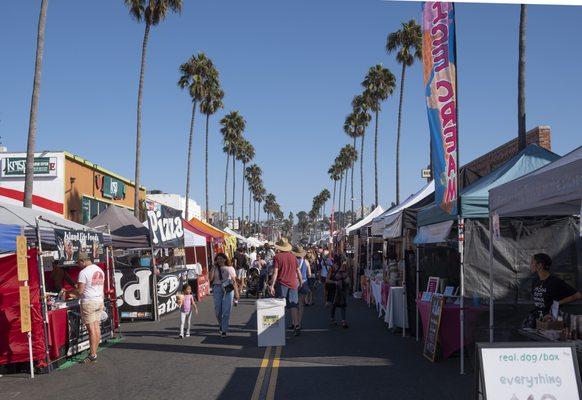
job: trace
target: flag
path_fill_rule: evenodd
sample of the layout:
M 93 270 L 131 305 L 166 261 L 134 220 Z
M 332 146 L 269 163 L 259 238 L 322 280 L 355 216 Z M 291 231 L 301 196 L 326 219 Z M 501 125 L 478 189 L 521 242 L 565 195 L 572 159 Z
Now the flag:
M 422 9 L 423 13 L 422 19 L 424 79 L 428 118 L 430 131 L 433 174 L 435 182 L 435 202 L 446 212 L 451 215 L 457 215 L 458 181 L 458 142 L 457 119 L 457 101 L 455 19 L 453 2 L 425 2 Z

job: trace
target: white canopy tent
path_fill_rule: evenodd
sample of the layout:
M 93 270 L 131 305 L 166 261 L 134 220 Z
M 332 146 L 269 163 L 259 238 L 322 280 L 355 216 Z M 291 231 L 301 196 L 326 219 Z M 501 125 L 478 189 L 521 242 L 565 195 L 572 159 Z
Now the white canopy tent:
M 346 230 L 346 235 L 348 235 L 357 230 L 371 223 L 372 220 L 380 215 L 384 212 L 384 210 L 381 206 L 377 206 L 372 212 L 362 219 L 356 223 L 347 227 Z
M 222 230 L 232 236 L 234 236 L 239 240 L 245 243 L 245 244 L 247 243 L 247 239 L 243 236 L 229 227 L 226 227 Z
M 392 208 L 387 210 L 377 217 L 372 220 L 371 227 L 371 233 L 373 236 L 377 236 L 392 237 L 390 236 L 384 236 L 384 232 L 386 228 L 394 223 L 397 223 L 401 217 L 403 211 L 418 203 L 434 193 L 434 181 L 431 181 L 416 193 L 410 196 L 400 204 Z

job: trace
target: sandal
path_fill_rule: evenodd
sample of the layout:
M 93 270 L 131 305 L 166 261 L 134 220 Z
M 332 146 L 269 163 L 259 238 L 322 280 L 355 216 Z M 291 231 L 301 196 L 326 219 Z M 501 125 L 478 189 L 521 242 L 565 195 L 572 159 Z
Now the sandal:
M 349 328 L 349 327 L 346 321 L 342 321 L 342 327 L 345 329 Z
M 96 355 L 94 356 L 89 355 L 81 361 L 82 363 L 86 364 L 93 363 L 97 361 L 97 357 Z

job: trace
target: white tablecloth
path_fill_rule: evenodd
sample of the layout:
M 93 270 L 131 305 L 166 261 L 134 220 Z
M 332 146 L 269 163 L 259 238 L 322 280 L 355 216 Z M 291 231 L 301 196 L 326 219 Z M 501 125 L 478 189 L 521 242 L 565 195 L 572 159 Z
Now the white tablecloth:
M 408 320 L 407 303 L 404 294 L 404 287 L 391 287 L 389 292 L 387 308 L 385 316 L 385 322 L 389 324 L 389 328 L 397 327 L 404 328 L 408 328 Z
M 371 290 L 373 298 L 376 304 L 376 308 L 378 313 L 379 318 L 381 315 L 382 311 L 385 311 L 382 304 L 381 297 L 381 292 L 382 284 L 380 283 L 376 283 L 375 281 L 371 281 Z

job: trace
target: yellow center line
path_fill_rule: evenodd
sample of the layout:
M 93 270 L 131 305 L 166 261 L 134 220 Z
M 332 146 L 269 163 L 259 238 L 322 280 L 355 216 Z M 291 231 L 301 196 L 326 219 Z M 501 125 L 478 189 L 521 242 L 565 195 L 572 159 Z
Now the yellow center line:
M 270 379 L 267 393 L 266 400 L 273 400 L 275 395 L 276 384 L 278 375 L 278 368 L 280 363 L 281 345 L 276 348 L 275 356 L 273 361 Z
M 272 347 L 270 346 L 266 348 L 264 356 L 261 362 L 259 373 L 257 379 L 251 399 L 252 400 L 258 400 L 262 389 L 263 383 L 269 362 Z

